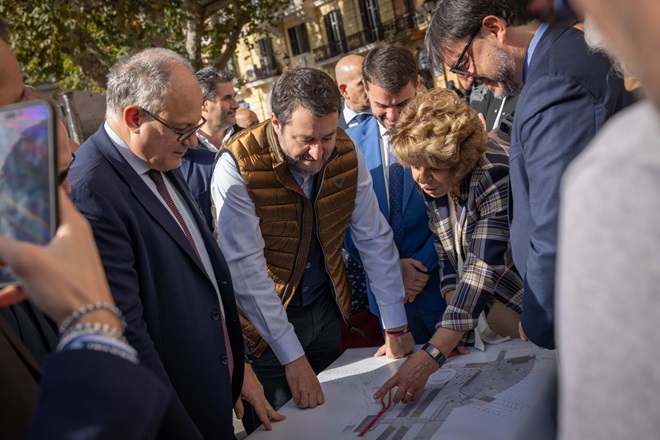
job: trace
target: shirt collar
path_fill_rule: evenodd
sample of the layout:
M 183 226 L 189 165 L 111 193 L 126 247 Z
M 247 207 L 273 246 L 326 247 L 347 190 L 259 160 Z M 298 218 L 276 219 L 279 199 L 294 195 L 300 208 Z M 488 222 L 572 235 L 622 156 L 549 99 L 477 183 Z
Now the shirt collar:
M 226 132 L 222 142 L 223 144 L 229 140 L 229 138 L 233 135 L 234 131 L 234 126 L 231 126 Z M 217 147 L 216 150 L 217 152 Z
M 205 147 L 210 151 L 215 153 L 219 150 L 204 136 L 199 132 L 197 133 L 198 141 Z
M 349 108 L 345 105 L 343 111 L 344 120 L 346 121 L 346 124 L 350 124 L 357 115 L 364 114 L 371 115 L 370 111 L 364 112 L 356 112 Z
M 138 175 L 142 175 L 151 169 L 147 163 L 141 159 L 131 151 L 129 146 L 126 143 L 107 123 L 104 123 L 104 128 L 110 139 L 119 152 Z
M 349 108 L 345 105 L 344 104 L 343 115 L 346 122 L 347 123 L 349 123 L 358 113 Z
M 390 130 L 388 129 L 378 121 L 379 131 L 381 138 L 384 136 L 390 136 Z
M 534 35 L 528 47 L 525 61 L 523 69 L 523 81 L 526 81 L 527 74 L 529 69 L 534 52 L 541 38 L 547 29 L 549 24 L 543 22 L 539 27 Z

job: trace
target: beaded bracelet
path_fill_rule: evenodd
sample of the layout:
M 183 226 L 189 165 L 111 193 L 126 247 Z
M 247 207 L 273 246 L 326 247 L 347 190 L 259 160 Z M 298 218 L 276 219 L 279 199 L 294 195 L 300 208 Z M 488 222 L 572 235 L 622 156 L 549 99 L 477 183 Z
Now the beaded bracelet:
M 403 329 L 395 332 L 391 332 L 385 329 L 385 333 L 387 337 L 393 338 L 400 337 L 410 332 L 409 326 L 407 324 Z
M 85 335 L 100 335 L 115 339 L 125 343 L 127 342 L 123 335 L 123 330 L 120 330 L 106 323 L 92 322 L 85 323 L 78 323 L 63 333 L 57 346 L 57 350 L 60 351 L 70 342 L 76 338 Z
M 114 314 L 120 322 L 122 333 L 126 326 L 126 323 L 118 307 L 112 304 L 101 302 L 89 304 L 73 312 L 63 320 L 58 330 L 60 334 L 64 334 L 72 323 L 77 319 L 86 314 L 96 310 L 106 310 Z

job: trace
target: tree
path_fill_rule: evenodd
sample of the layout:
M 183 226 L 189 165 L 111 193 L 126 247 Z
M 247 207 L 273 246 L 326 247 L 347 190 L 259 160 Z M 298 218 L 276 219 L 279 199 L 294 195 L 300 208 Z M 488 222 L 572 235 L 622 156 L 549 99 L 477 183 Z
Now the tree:
M 147 47 L 167 47 L 188 58 L 196 70 L 206 64 L 225 69 L 235 52 L 238 42 L 259 30 L 260 24 L 279 20 L 287 0 L 175 0 L 167 2 L 140 2 L 132 0 L 105 1 L 101 0 L 0 0 L 0 14 L 11 27 L 13 48 L 23 67 L 26 82 L 34 84 L 52 80 L 64 89 L 105 88 L 107 70 L 121 57 Z

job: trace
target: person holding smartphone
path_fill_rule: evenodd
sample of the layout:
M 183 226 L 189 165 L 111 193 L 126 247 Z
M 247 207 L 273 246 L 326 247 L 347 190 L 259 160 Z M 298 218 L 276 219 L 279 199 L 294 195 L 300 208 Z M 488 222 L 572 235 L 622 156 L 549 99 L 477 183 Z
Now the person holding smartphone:
M 40 385 L 39 402 L 36 407 L 27 438 L 68 438 L 85 433 L 85 438 L 120 438 L 124 439 L 155 438 L 171 397 L 170 391 L 155 374 L 138 364 L 134 349 L 123 341 L 122 317 L 113 311 L 114 304 L 89 224 L 67 198 L 64 190 L 60 190 L 60 213 L 61 223 L 53 240 L 45 247 L 0 236 L 0 266 L 10 266 L 21 279 L 21 286 L 9 286 L 0 290 L 0 307 L 16 304 L 29 298 L 58 325 L 83 310 L 95 309 L 82 314 L 70 323 L 75 327 L 104 328 L 115 331 L 116 337 L 90 332 L 72 339 L 55 353 L 46 358 Z M 104 308 L 93 308 L 102 303 Z
M 57 343 L 57 334 L 52 325 L 34 305 L 26 301 L 0 308 L 0 383 L 3 393 L 3 398 L 0 402 L 0 432 L 10 437 L 21 438 L 25 436 L 27 425 L 37 401 L 38 384 L 41 376 L 41 362 L 45 355 L 53 350 Z M 3 61 L 0 65 L 0 106 L 15 104 L 25 99 L 25 91 L 18 61 L 9 46 L 9 34 L 7 24 L 0 18 L 0 57 Z

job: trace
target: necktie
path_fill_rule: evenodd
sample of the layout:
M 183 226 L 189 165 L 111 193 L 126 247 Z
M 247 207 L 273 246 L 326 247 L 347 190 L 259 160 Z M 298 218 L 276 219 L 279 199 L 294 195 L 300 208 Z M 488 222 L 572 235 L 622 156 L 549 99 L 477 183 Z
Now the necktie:
M 148 173 L 149 176 L 155 184 L 158 192 L 161 196 L 170 210 L 174 215 L 185 235 L 188 241 L 192 247 L 200 263 L 204 266 L 196 245 L 184 219 L 174 202 L 166 186 L 161 172 L 151 169 Z M 233 374 L 234 365 L 232 352 L 225 320 L 221 313 L 220 316 L 224 337 L 224 341 L 227 354 L 230 376 Z
M 358 124 L 362 123 L 365 120 L 371 115 L 367 113 L 360 113 L 362 114 L 357 114 L 352 120 L 351 122 Z
M 389 182 L 390 210 L 390 225 L 393 231 L 394 239 L 397 248 L 400 249 L 403 237 L 402 199 L 403 197 L 403 175 L 404 171 L 402 166 L 397 161 L 394 155 L 390 151 Z

